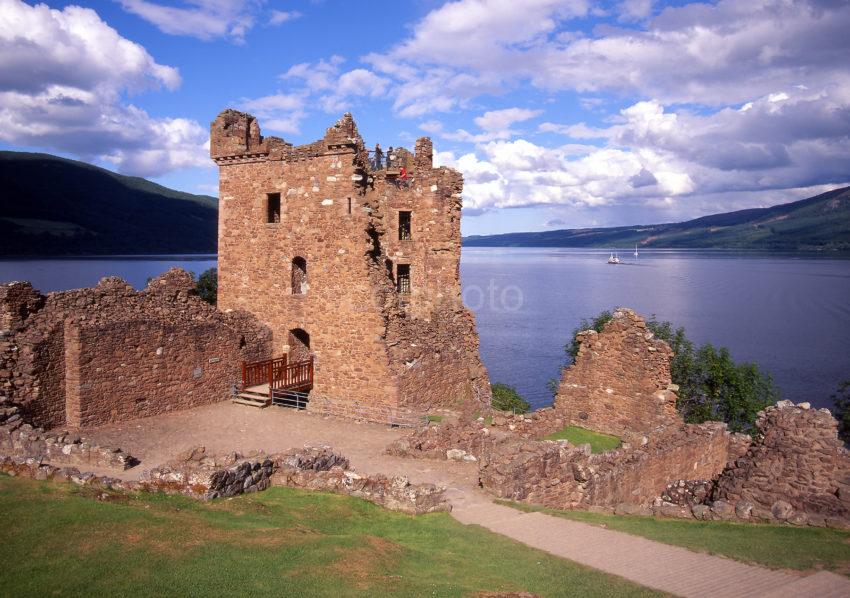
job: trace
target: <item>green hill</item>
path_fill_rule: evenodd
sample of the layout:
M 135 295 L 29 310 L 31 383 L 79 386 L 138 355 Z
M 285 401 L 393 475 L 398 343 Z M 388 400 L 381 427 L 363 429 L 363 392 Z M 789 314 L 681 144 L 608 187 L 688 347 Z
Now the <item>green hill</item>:
M 137 177 L 124 176 L 89 164 L 45 154 L 3 151 L 0 157 L 0 256 L 175 253 L 215 253 L 217 238 L 217 198 L 179 192 Z
M 464 237 L 464 246 L 523 247 L 630 247 L 636 244 L 645 247 L 670 248 L 760 249 L 783 250 L 850 250 L 850 187 L 844 187 L 811 198 L 767 208 L 751 209 L 708 216 L 680 223 L 588 229 L 575 229 Z

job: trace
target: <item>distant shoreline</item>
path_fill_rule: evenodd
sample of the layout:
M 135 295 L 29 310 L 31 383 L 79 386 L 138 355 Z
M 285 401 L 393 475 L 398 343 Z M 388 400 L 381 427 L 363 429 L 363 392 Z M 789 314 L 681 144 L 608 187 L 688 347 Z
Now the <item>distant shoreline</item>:
M 217 253 L 164 253 L 160 254 L 104 254 L 58 255 L 24 255 L 0 256 L 0 261 L 24 261 L 47 260 L 115 260 L 119 259 L 130 260 L 157 260 L 178 259 L 192 261 L 206 261 L 212 259 L 217 259 Z
M 704 248 L 682 247 L 638 247 L 639 255 L 671 253 L 733 254 L 742 256 L 747 255 L 771 257 L 786 256 L 837 258 L 850 258 L 850 249 L 773 249 L 751 248 Z M 0 255 L 1 262 L 53 260 L 117 260 L 140 261 L 150 260 L 159 261 L 179 260 L 188 261 L 204 261 L 217 260 L 217 253 L 170 253 L 120 254 L 38 255 Z M 633 247 L 622 247 L 530 246 L 464 245 L 462 250 L 482 250 L 519 251 L 538 250 L 554 251 L 563 250 L 603 254 L 620 253 L 622 258 L 630 261 L 634 259 L 632 253 Z

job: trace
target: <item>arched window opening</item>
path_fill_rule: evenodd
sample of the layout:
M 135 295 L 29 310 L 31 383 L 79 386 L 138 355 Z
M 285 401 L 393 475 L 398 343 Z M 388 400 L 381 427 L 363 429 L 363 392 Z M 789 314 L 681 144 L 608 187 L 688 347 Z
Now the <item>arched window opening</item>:
M 297 328 L 289 330 L 288 341 L 289 348 L 288 363 L 293 363 L 306 360 L 310 357 L 310 335 L 303 329 Z
M 291 294 L 298 295 L 306 294 L 308 289 L 307 268 L 306 259 L 300 256 L 294 258 L 292 261 L 291 276 Z

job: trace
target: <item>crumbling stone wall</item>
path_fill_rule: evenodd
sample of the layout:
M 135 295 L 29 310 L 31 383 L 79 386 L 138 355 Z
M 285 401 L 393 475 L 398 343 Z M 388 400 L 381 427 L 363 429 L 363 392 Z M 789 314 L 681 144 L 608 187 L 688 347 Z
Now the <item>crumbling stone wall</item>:
M 837 435 L 837 422 L 827 409 L 811 409 L 807 403 L 795 405 L 789 401 L 781 401 L 775 406 L 769 407 L 762 412 L 756 422 L 757 433 L 747 453 L 738 459 L 719 476 L 712 498 L 732 503 L 748 502 L 758 518 L 786 520 L 795 517 L 800 520 L 822 520 L 826 517 L 850 520 L 850 454 Z
M 671 349 L 664 341 L 654 338 L 641 317 L 630 309 L 621 308 L 616 311 L 601 333 L 590 330 L 578 333 L 580 348 L 574 364 L 563 371 L 554 405 L 555 410 L 561 412 L 570 424 L 632 440 L 640 436 L 658 432 L 668 426 L 679 427 L 684 423 L 676 410 L 676 386 L 671 384 L 670 371 Z
M 0 368 L 10 373 L 2 388 L 7 397 L 21 407 L 22 417 L 35 425 L 45 427 L 94 425 L 135 418 L 222 400 L 230 396 L 231 386 L 240 381 L 242 360 L 253 361 L 270 355 L 270 332 L 244 313 L 221 313 L 195 296 L 191 275 L 175 268 L 150 282 L 146 289 L 139 293 L 119 278 L 105 278 L 95 287 L 40 296 L 27 282 L 0 286 L 0 298 L 7 297 L 0 310 L 9 326 L 0 340 L 4 362 Z
M 461 175 L 447 168 L 433 169 L 430 142 L 418 142 L 409 184 L 400 187 L 386 170 L 373 171 L 363 141 L 350 114 L 328 129 L 323 139 L 297 148 L 276 137 L 262 137 L 255 117 L 227 109 L 211 124 L 211 156 L 220 167 L 219 306 L 252 312 L 273 331 L 275 355 L 289 350 L 289 332 L 297 328 L 309 334 L 311 352 L 315 357 L 314 383 L 309 408 L 315 411 L 384 422 L 397 420 L 401 410 L 470 399 L 489 403 L 489 384 L 478 354 L 473 315 L 461 304 L 459 282 Z M 292 263 L 297 257 L 306 260 L 306 293 L 292 292 Z M 395 287 L 399 263 L 411 269 L 411 293 L 399 294 Z M 401 210 L 412 211 L 410 239 L 398 239 L 398 215 Z
M 671 481 L 686 476 L 693 478 L 714 477 L 729 459 L 737 456 L 729 452 L 740 446 L 736 436 L 728 433 L 725 424 L 713 422 L 699 425 L 688 425 L 651 438 L 644 446 L 623 445 L 620 449 L 592 455 L 587 444 L 577 448 L 564 441 L 521 441 L 499 444 L 494 450 L 483 455 L 480 468 L 480 482 L 485 489 L 499 497 L 545 505 L 555 508 L 579 508 L 592 506 L 613 507 L 622 503 L 646 506 L 661 493 Z

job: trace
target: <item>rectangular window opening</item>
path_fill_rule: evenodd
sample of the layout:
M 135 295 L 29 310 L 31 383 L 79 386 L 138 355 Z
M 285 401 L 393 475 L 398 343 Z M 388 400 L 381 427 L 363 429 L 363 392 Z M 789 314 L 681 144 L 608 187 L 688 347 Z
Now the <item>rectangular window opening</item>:
M 352 200 L 349 196 L 348 201 L 348 213 L 349 215 L 352 214 Z
M 411 240 L 411 211 L 399 211 L 399 240 Z
M 410 264 L 398 264 L 397 269 L 397 274 L 396 278 L 397 290 L 399 294 L 407 295 L 411 293 L 410 270 Z
M 267 223 L 279 223 L 281 219 L 281 197 L 279 193 L 267 194 Z

